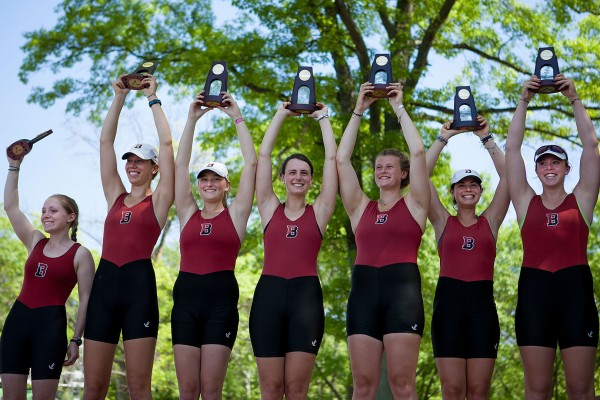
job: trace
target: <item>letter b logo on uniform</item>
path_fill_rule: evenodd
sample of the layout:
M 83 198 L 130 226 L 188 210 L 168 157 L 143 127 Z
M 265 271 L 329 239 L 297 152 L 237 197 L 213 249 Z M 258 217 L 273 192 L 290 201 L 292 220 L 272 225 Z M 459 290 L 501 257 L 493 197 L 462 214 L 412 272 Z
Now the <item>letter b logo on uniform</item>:
M 210 223 L 203 223 L 202 222 L 201 227 L 200 235 L 210 235 L 212 231 L 212 224 Z
M 388 215 L 386 214 L 378 214 L 376 218 L 376 224 L 382 224 L 386 223 L 388 219 Z
M 132 216 L 132 212 L 130 211 L 122 211 L 122 215 L 121 217 L 120 224 L 126 224 L 130 222 Z
M 463 242 L 462 249 L 467 250 L 472 250 L 474 247 L 475 240 L 471 237 L 463 236 Z
M 287 238 L 296 238 L 298 235 L 298 226 L 294 225 L 287 225 L 286 239 Z
M 546 214 L 547 220 L 547 226 L 557 226 L 559 222 L 558 215 L 557 213 L 548 213 Z
M 38 263 L 36 271 L 34 275 L 41 278 L 45 277 L 46 273 L 47 273 L 48 265 L 44 263 Z

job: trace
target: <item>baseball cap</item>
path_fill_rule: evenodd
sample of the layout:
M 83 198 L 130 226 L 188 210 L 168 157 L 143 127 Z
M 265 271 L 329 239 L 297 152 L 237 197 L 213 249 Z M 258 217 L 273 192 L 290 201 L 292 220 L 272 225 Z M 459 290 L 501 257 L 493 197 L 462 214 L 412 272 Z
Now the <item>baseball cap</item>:
M 457 170 L 454 174 L 451 181 L 451 185 L 453 185 L 457 183 L 463 179 L 469 177 L 474 177 L 481 184 L 482 180 L 477 172 L 477 171 L 470 169 L 460 169 L 462 170 Z
M 127 152 L 123 154 L 122 159 L 125 160 L 130 155 L 128 154 L 133 154 L 145 160 L 150 160 L 154 162 L 154 163 L 158 165 L 158 154 L 155 148 L 149 144 L 143 143 L 139 143 L 131 147 Z
M 218 162 L 209 162 L 205 164 L 204 164 L 200 170 L 197 175 L 197 178 L 199 178 L 201 173 L 206 170 L 212 171 L 213 172 L 222 177 L 223 177 L 228 180 L 228 171 L 227 167 L 223 164 Z
M 535 153 L 534 158 L 535 163 L 541 157 L 546 154 L 550 154 L 555 156 L 562 160 L 568 161 L 568 156 L 565 150 L 561 147 L 557 145 L 552 144 L 550 145 L 545 145 L 538 148 Z

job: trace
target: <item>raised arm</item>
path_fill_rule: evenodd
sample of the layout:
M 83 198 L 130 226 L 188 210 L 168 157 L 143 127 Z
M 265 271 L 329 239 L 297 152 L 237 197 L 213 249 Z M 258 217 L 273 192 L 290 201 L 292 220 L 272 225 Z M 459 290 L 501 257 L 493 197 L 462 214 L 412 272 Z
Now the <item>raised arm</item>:
M 600 185 L 600 158 L 598 146 L 598 141 L 594 127 L 590 118 L 582 102 L 577 93 L 576 89 L 572 80 L 559 73 L 555 78 L 555 82 L 562 94 L 568 98 L 572 105 L 579 137 L 582 143 L 582 152 L 580 162 L 580 178 L 573 191 L 577 199 L 580 206 L 588 221 L 592 222 L 594 207 L 598 199 L 598 193 Z M 585 166 L 585 173 L 581 173 L 583 171 L 582 166 Z
M 317 222 L 322 233 L 324 233 L 328 223 L 334 211 L 335 207 L 338 188 L 338 179 L 336 163 L 336 158 L 337 146 L 328 113 L 328 108 L 322 103 L 317 103 L 320 109 L 308 115 L 318 121 L 321 129 L 325 153 L 325 158 L 323 167 L 323 171 L 321 191 L 314 203 L 314 208 Z
M 237 132 L 244 164 L 242 171 L 238 188 L 236 195 L 229 207 L 231 218 L 241 241 L 245 237 L 247 222 L 252 209 L 254 195 L 257 164 L 257 157 L 251 135 L 243 118 L 242 113 L 237 103 L 229 93 L 224 93 L 223 97 L 224 102 L 228 104 L 226 108 L 222 107 L 217 107 L 231 118 L 235 125 Z
M 419 133 L 415 125 L 408 114 L 402 103 L 403 99 L 403 92 L 401 83 L 395 83 L 390 85 L 394 88 L 389 93 L 389 102 L 393 109 L 397 117 L 409 149 L 410 153 L 410 190 L 406 197 L 406 203 L 409 210 L 424 231 L 430 202 L 430 186 L 423 143 Z
M 505 148 L 506 152 L 506 174 L 508 185 L 509 193 L 516 211 L 518 221 L 521 222 L 525 216 L 528 205 L 535 192 L 527 182 L 525 164 L 521 154 L 521 149 L 524 138 L 525 123 L 526 119 L 527 106 L 529 102 L 536 94 L 529 89 L 536 90 L 540 88 L 540 81 L 534 74 L 532 77 L 524 83 L 520 98 L 508 131 L 507 139 Z
M 114 146 L 117 130 L 119 117 L 125 101 L 126 97 L 129 92 L 122 80 L 123 74 L 118 80 L 112 83 L 115 94 L 113 101 L 108 111 L 101 130 L 100 141 L 100 165 L 101 179 L 104 193 L 108 208 L 112 207 L 114 202 L 120 194 L 126 191 L 122 181 L 118 173 L 116 156 Z
M 42 232 L 34 228 L 23 212 L 19 208 L 18 182 L 20 169 L 23 159 L 19 160 L 13 160 L 8 157 L 9 166 L 4 191 L 4 208 L 15 233 L 19 239 L 26 247 L 30 255 L 36 243 L 44 237 Z
M 94 278 L 95 270 L 93 258 L 89 250 L 81 246 L 77 251 L 74 259 L 75 265 L 75 271 L 77 276 L 78 296 L 79 302 L 74 331 L 74 337 L 82 338 L 84 331 L 86 316 L 87 306 Z M 67 359 L 64 363 L 65 366 L 72 365 L 79 357 L 79 346 L 73 342 L 69 342 L 67 353 Z
M 297 114 L 285 108 L 290 102 L 282 102 L 275 115 L 264 136 L 258 152 L 258 160 L 256 176 L 256 192 L 257 202 L 263 229 L 269 221 L 280 203 L 273 190 L 272 171 L 272 160 L 271 158 L 277 136 L 286 117 L 298 115 Z
M 495 238 L 497 238 L 497 234 L 500 226 L 504 219 L 508 210 L 510 203 L 510 199 L 508 191 L 508 184 L 506 178 L 506 169 L 505 156 L 503 152 L 495 142 L 493 137 L 490 133 L 490 125 L 482 116 L 478 116 L 478 120 L 483 128 L 473 132 L 481 141 L 484 147 L 490 156 L 499 177 L 499 183 L 495 190 L 491 203 L 483 213 L 489 223 Z
M 157 103 L 150 106 L 153 116 L 159 139 L 159 162 L 160 174 L 158 183 L 153 195 L 153 204 L 155 214 L 161 228 L 165 225 L 169 210 L 174 201 L 174 186 L 175 176 L 174 157 L 171 132 L 169 125 L 160 103 Z M 156 95 L 157 85 L 155 76 L 147 76 L 142 82 L 144 88 L 142 90 L 150 102 L 157 99 Z
M 351 117 L 344 132 L 338 148 L 336 157 L 337 169 L 339 177 L 341 198 L 345 209 L 350 219 L 353 229 L 357 226 L 360 218 L 369 201 L 369 199 L 361 189 L 357 174 L 352 165 L 351 160 L 352 155 L 355 145 L 358 132 L 363 114 L 376 99 L 368 96 L 373 92 L 374 86 L 371 82 L 366 82 L 361 85 L 357 98 L 357 101 Z
M 438 136 L 426 153 L 426 158 L 427 172 L 430 179 L 433 174 L 436 164 L 443 149 L 447 144 L 451 137 L 464 131 L 451 129 L 451 122 L 444 123 Z M 435 187 L 431 181 L 429 181 L 431 195 L 428 216 L 434 228 L 436 236 L 439 239 L 444 228 L 447 220 L 450 214 L 441 202 L 439 196 Z
M 195 128 L 197 122 L 204 114 L 213 108 L 202 108 L 203 90 L 194 99 L 190 105 L 186 122 L 179 144 L 177 155 L 175 161 L 175 203 L 181 232 L 191 217 L 198 209 L 197 204 L 192 194 L 189 165 L 190 164 Z

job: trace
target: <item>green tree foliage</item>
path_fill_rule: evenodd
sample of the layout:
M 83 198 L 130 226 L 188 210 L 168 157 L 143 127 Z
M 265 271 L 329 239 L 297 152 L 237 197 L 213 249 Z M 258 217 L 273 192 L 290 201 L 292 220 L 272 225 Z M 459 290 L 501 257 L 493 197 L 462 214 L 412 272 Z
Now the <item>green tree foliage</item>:
M 26 33 L 25 59 L 19 76 L 24 83 L 40 69 L 51 68 L 58 76 L 52 86 L 34 88 L 29 100 L 48 107 L 58 98 L 68 98 L 68 112 L 84 113 L 99 122 L 112 94 L 109 81 L 137 66 L 142 58 L 159 60 L 158 76 L 180 98 L 191 99 L 191 94 L 200 89 L 212 60 L 227 60 L 230 90 L 245 104 L 243 111 L 257 144 L 279 102 L 288 98 L 298 64 L 315 66 L 318 99 L 329 105 L 335 130 L 340 136 L 352 110 L 357 86 L 368 79 L 372 55 L 383 48 L 392 53 L 394 77 L 404 82 L 406 107 L 420 127 L 426 146 L 433 140 L 438 123 L 452 117 L 450 103 L 455 85 L 470 82 L 480 111 L 488 118 L 497 137 L 503 138 L 519 95 L 521 83 L 532 73 L 537 46 L 554 45 L 562 72 L 573 78 L 594 121 L 598 122 L 600 52 L 598 4 L 594 1 L 574 0 L 524 3 L 519 1 L 415 0 L 234 0 L 232 5 L 204 0 L 64 0 L 57 9 L 58 23 L 52 28 Z M 350 268 L 355 256 L 354 236 L 340 203 L 325 236 L 319 262 L 326 303 L 326 337 L 315 368 L 310 398 L 347 399 L 352 391 L 344 332 L 345 304 L 349 289 Z M 513 321 L 520 256 L 519 230 L 511 221 L 500 232 L 495 290 L 502 327 L 502 341 L 492 390 L 494 398 L 513 398 L 522 395 L 522 374 L 513 332 Z M 225 389 L 228 398 L 257 398 L 257 379 L 247 335 L 247 320 L 252 294 L 262 263 L 261 228 L 253 215 L 237 270 L 240 283 L 240 335 L 232 356 Z M 372 177 L 372 158 L 380 149 L 392 146 L 407 150 L 393 115 L 384 101 L 378 101 L 367 111 L 352 160 L 367 195 L 378 196 Z M 165 399 L 176 393 L 168 342 L 169 296 L 178 263 L 177 249 L 164 248 L 157 266 L 157 276 L 165 279 L 159 290 L 162 323 L 154 382 L 156 394 Z M 577 145 L 571 107 L 562 95 L 537 96 L 529 108 L 528 133 L 545 140 L 563 139 Z M 319 178 L 323 149 L 316 123 L 300 118 L 287 121 L 276 147 L 273 163 L 276 167 L 288 153 L 302 151 L 314 160 Z M 419 256 L 426 310 L 429 321 L 439 263 L 432 231 L 428 227 Z M 419 363 L 418 386 L 421 398 L 441 398 L 427 327 Z M 228 159 L 236 137 L 231 123 L 216 119 L 213 131 L 199 135 L 202 149 L 214 151 L 216 158 Z M 441 88 L 430 84 L 433 67 L 452 63 L 463 69 L 457 78 L 444 70 Z M 446 157 L 441 159 L 433 181 L 441 191 L 450 178 Z M 598 265 L 598 228 L 596 223 L 590 236 L 590 262 Z M 556 398 L 564 398 L 564 383 L 557 388 Z M 217 25 L 217 16 L 235 17 Z M 239 160 L 232 160 L 232 171 L 239 171 Z M 274 179 L 277 194 L 283 195 L 283 190 Z M 239 177 L 233 173 L 233 188 Z

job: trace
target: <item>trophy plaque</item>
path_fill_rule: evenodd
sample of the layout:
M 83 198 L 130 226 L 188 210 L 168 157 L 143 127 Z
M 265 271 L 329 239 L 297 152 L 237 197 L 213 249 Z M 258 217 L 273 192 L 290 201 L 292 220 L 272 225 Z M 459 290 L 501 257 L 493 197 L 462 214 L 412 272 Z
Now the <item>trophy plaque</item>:
M 469 86 L 456 86 L 456 93 L 454 97 L 454 117 L 451 126 L 452 129 L 467 128 L 473 128 L 478 129 L 479 123 L 477 120 L 477 110 L 471 90 Z
M 212 107 L 220 106 L 225 107 L 229 104 L 223 102 L 223 98 L 221 92 L 227 92 L 227 79 L 228 75 L 227 70 L 227 63 L 223 61 L 214 61 L 212 64 L 207 77 L 204 88 L 204 97 L 203 102 L 205 106 Z
M 319 109 L 316 104 L 315 83 L 312 67 L 304 66 L 299 66 L 297 74 L 295 78 L 293 90 L 291 98 L 291 104 L 286 107 L 288 109 L 297 113 L 304 114 L 309 114 Z
M 370 95 L 370 97 L 377 98 L 388 98 L 390 89 L 386 89 L 393 81 L 390 54 L 376 54 L 371 68 L 369 80 L 375 87 L 373 91 Z
M 540 88 L 537 92 L 544 94 L 555 93 L 558 91 L 553 79 L 556 75 L 560 73 L 557 58 L 553 47 L 538 48 L 538 54 L 536 61 L 534 73 L 541 81 Z
M 144 85 L 142 85 L 142 80 L 148 75 L 153 75 L 157 67 L 157 63 L 153 61 L 145 61 L 132 73 L 124 76 L 122 79 L 126 87 L 132 90 L 140 90 L 144 88 Z
M 38 135 L 34 138 L 30 140 L 28 139 L 22 139 L 15 142 L 8 146 L 7 150 L 7 156 L 14 160 L 19 160 L 23 158 L 27 154 L 32 150 L 33 144 L 42 139 L 54 132 L 50 129 Z

